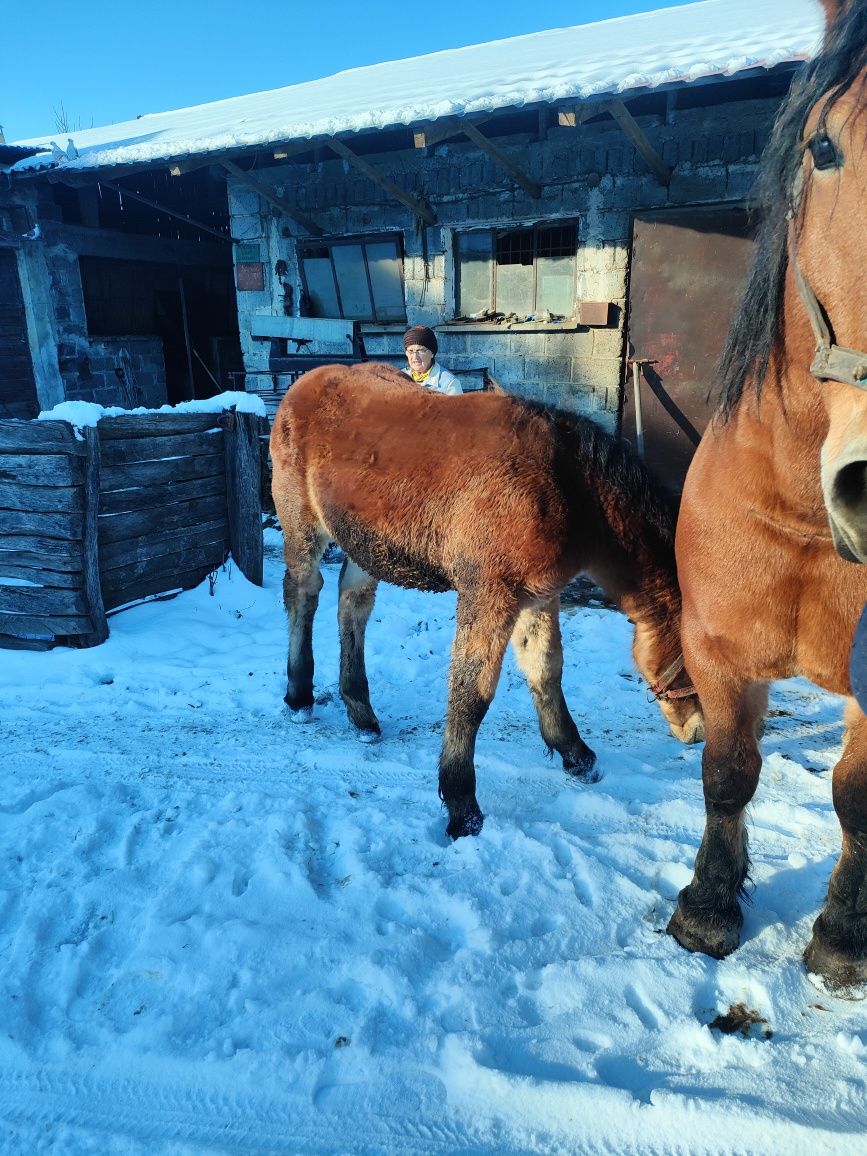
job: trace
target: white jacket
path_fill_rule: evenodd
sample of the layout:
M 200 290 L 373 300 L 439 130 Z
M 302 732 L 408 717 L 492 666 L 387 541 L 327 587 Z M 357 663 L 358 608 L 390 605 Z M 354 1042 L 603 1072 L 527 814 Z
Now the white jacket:
M 458 395 L 463 393 L 462 387 L 457 377 L 448 370 L 434 362 L 429 374 L 423 382 L 419 383 L 425 388 L 448 395 Z M 401 371 L 412 380 L 410 370 L 407 366 Z

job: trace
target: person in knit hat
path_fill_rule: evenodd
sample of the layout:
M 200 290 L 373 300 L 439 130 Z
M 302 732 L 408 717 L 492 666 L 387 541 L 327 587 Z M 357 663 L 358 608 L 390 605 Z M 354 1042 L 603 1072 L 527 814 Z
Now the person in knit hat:
M 435 360 L 438 347 L 437 338 L 432 330 L 425 326 L 416 326 L 406 330 L 403 340 L 408 366 L 402 371 L 413 380 L 427 388 L 441 393 L 455 395 L 463 393 L 460 383 L 455 375 L 448 370 L 438 365 Z

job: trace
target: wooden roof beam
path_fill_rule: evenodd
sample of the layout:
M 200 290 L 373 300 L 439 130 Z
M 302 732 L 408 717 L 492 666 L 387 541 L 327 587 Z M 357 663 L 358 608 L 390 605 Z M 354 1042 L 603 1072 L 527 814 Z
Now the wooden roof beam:
M 646 136 L 632 115 L 621 100 L 615 99 L 607 102 L 607 110 L 656 176 L 661 185 L 668 186 L 671 180 L 672 170 L 663 160 Z
M 445 118 L 413 132 L 416 148 L 426 147 L 439 143 L 447 138 L 459 135 L 465 135 L 510 175 L 512 179 L 532 197 L 537 198 L 541 197 L 542 187 L 530 178 L 496 145 L 481 133 L 475 123 L 469 120 L 454 118 Z
M 355 153 L 336 137 L 329 137 L 322 142 L 375 183 L 386 190 L 389 194 L 408 208 L 427 225 L 436 225 L 437 218 L 432 208 L 425 200 L 414 197 L 401 188 L 362 157 Z
M 309 233 L 313 236 L 324 236 L 324 230 L 312 220 L 298 210 L 284 198 L 278 195 L 272 187 L 241 168 L 232 161 L 224 159 L 219 162 L 225 170 L 242 181 L 259 194 L 263 198 L 299 224 Z
M 103 187 L 113 190 L 121 197 L 128 197 L 145 205 L 159 212 L 182 221 L 191 227 L 214 236 L 225 242 L 233 243 L 235 239 L 225 232 L 217 229 L 210 225 L 196 220 L 177 210 L 110 181 L 101 180 L 97 182 Z
M 610 114 L 662 185 L 668 186 L 673 170 L 664 162 L 622 100 L 618 99 L 609 100 L 589 102 L 572 108 L 563 108 L 558 111 L 558 123 L 562 126 L 575 127 L 602 113 Z

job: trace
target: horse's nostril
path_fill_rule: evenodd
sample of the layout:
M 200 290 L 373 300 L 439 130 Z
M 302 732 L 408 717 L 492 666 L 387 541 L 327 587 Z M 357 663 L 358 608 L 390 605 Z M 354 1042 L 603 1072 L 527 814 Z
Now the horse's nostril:
M 833 501 L 850 510 L 867 507 L 867 461 L 855 461 L 843 467 L 838 471 L 834 480 L 833 493 Z

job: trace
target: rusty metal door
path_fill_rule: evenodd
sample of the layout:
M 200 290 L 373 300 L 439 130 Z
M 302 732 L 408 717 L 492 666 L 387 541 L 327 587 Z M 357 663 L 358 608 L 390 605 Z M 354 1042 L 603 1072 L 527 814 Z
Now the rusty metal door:
M 654 473 L 679 493 L 698 440 L 715 406 L 706 400 L 713 383 L 713 368 L 723 346 L 733 308 L 752 256 L 753 242 L 745 210 L 736 208 L 682 210 L 634 217 L 628 316 L 628 357 L 642 360 L 640 379 L 641 412 L 645 460 Z M 622 433 L 635 445 L 636 428 L 632 365 L 628 367 L 623 394 Z

